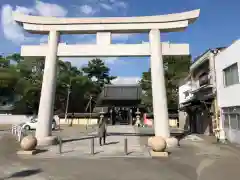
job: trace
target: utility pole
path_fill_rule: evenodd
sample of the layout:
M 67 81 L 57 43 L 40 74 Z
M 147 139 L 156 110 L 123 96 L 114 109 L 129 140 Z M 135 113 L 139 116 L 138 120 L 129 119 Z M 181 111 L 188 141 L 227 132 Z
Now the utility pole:
M 67 117 L 68 111 L 69 101 L 71 90 L 71 80 L 69 85 L 67 85 L 68 89 L 67 99 L 65 111 L 65 123 L 67 121 Z
M 86 112 L 88 108 L 90 109 L 89 112 L 90 117 L 87 119 L 86 128 L 87 129 L 88 128 L 89 120 L 90 119 L 92 118 L 92 95 L 89 96 L 89 101 L 85 110 Z

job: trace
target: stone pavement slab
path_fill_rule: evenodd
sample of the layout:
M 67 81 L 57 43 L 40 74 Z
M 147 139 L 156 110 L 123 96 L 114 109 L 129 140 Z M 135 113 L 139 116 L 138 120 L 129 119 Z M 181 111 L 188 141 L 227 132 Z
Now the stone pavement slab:
M 113 157 L 122 157 L 126 156 L 124 152 L 124 139 L 127 138 L 128 149 L 128 153 L 127 157 L 144 157 L 151 158 L 147 148 L 140 145 L 140 138 L 136 134 L 134 127 L 121 125 L 122 126 L 109 126 L 107 130 L 108 135 L 106 141 L 107 144 L 103 146 L 99 145 L 96 131 L 87 135 L 82 135 L 84 136 L 78 137 L 74 136 L 63 139 L 62 154 L 59 154 L 59 146 L 52 146 L 48 147 L 46 152 L 43 152 L 33 156 L 35 158 L 64 158 L 68 157 L 83 158 L 90 158 Z M 91 156 L 91 146 L 92 138 L 94 138 L 94 150 L 95 154 Z

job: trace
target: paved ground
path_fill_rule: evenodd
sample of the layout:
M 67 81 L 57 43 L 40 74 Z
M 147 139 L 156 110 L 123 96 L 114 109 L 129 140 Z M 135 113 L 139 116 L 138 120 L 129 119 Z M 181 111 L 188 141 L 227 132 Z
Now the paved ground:
M 240 175 L 239 166 L 240 168 L 240 149 L 233 146 L 225 145 L 219 145 L 203 137 L 190 136 L 181 141 L 181 147 L 170 150 L 171 154 L 169 158 L 165 159 L 137 158 L 112 158 L 82 159 L 74 157 L 62 158 L 20 158 L 16 156 L 15 152 L 18 147 L 18 143 L 11 136 L 4 134 L 6 135 L 1 135 L 0 142 L 0 180 L 12 179 L 57 180 L 77 180 L 81 179 L 102 180 L 127 180 L 125 179 L 138 180 L 213 180 L 234 180 L 239 179 Z M 143 144 L 148 139 L 145 137 L 140 137 Z
M 140 145 L 140 137 L 136 135 L 136 131 L 134 127 L 130 126 L 121 125 L 119 126 L 109 126 L 107 131 L 108 135 L 106 141 L 107 144 L 104 146 L 99 146 L 96 128 L 89 129 L 90 132 L 81 134 L 81 137 L 79 137 L 79 133 L 73 133 L 69 136 L 64 136 L 63 132 L 61 133 L 63 141 L 62 150 L 62 154 L 59 154 L 59 146 L 51 146 L 47 148 L 47 151 L 36 155 L 35 158 L 66 158 L 70 157 L 79 158 L 90 158 L 113 157 L 120 157 L 125 156 L 124 147 L 124 142 L 126 137 L 127 141 L 128 157 L 150 157 L 149 153 L 146 147 Z M 93 139 L 94 141 L 94 151 L 95 155 L 93 157 L 91 154 L 91 145 Z

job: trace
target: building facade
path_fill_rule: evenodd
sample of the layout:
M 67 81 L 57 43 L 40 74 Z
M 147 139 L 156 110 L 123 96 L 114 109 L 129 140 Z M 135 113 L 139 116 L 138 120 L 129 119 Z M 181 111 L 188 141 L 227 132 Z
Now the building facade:
M 228 140 L 234 143 L 240 143 L 240 93 L 239 95 L 240 89 L 239 76 L 240 68 L 239 70 L 240 64 L 240 40 L 236 40 L 232 45 L 227 48 L 216 57 L 216 61 L 215 65 L 216 71 L 216 76 L 218 99 L 218 104 L 221 110 L 220 117 L 220 124 L 222 128 L 223 128 L 225 132 L 221 138 L 224 138 L 224 134 Z
M 212 135 L 217 128 L 218 124 L 218 109 L 216 105 L 216 84 L 215 61 L 216 55 L 225 48 L 217 48 L 215 49 L 210 49 L 195 59 L 194 63 L 190 67 L 190 71 L 188 77 L 184 81 L 179 87 L 179 115 L 180 127 L 188 130 L 193 133 L 197 133 L 201 134 Z
M 136 113 L 139 109 L 141 112 L 141 107 L 140 107 L 142 91 L 141 86 L 136 84 L 134 85 L 106 85 L 104 86 L 102 91 L 100 94 L 96 103 L 96 108 L 95 106 L 94 111 L 98 111 L 99 110 L 104 112 L 105 116 L 109 119 L 109 123 L 113 125 L 118 124 L 134 124 L 136 117 Z

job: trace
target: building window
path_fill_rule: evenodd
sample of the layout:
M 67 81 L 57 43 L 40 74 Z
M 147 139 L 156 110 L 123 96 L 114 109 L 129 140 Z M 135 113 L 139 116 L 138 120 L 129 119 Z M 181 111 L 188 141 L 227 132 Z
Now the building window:
M 240 115 L 238 113 L 237 118 L 238 124 L 238 128 L 240 131 Z
M 230 117 L 230 125 L 231 129 L 235 129 L 236 131 L 238 128 L 238 124 L 237 115 L 235 114 L 230 114 L 229 119 Z
M 225 114 L 224 117 L 224 128 L 229 128 L 229 115 Z
M 185 99 L 189 96 L 189 92 L 187 90 L 185 93 L 184 91 Z
M 228 128 L 236 130 L 240 130 L 240 107 L 224 107 L 226 108 L 222 108 L 223 116 L 224 114 L 224 128 Z
M 238 67 L 237 63 L 234 64 L 228 67 L 223 70 L 224 74 L 224 83 L 225 87 L 239 83 Z

